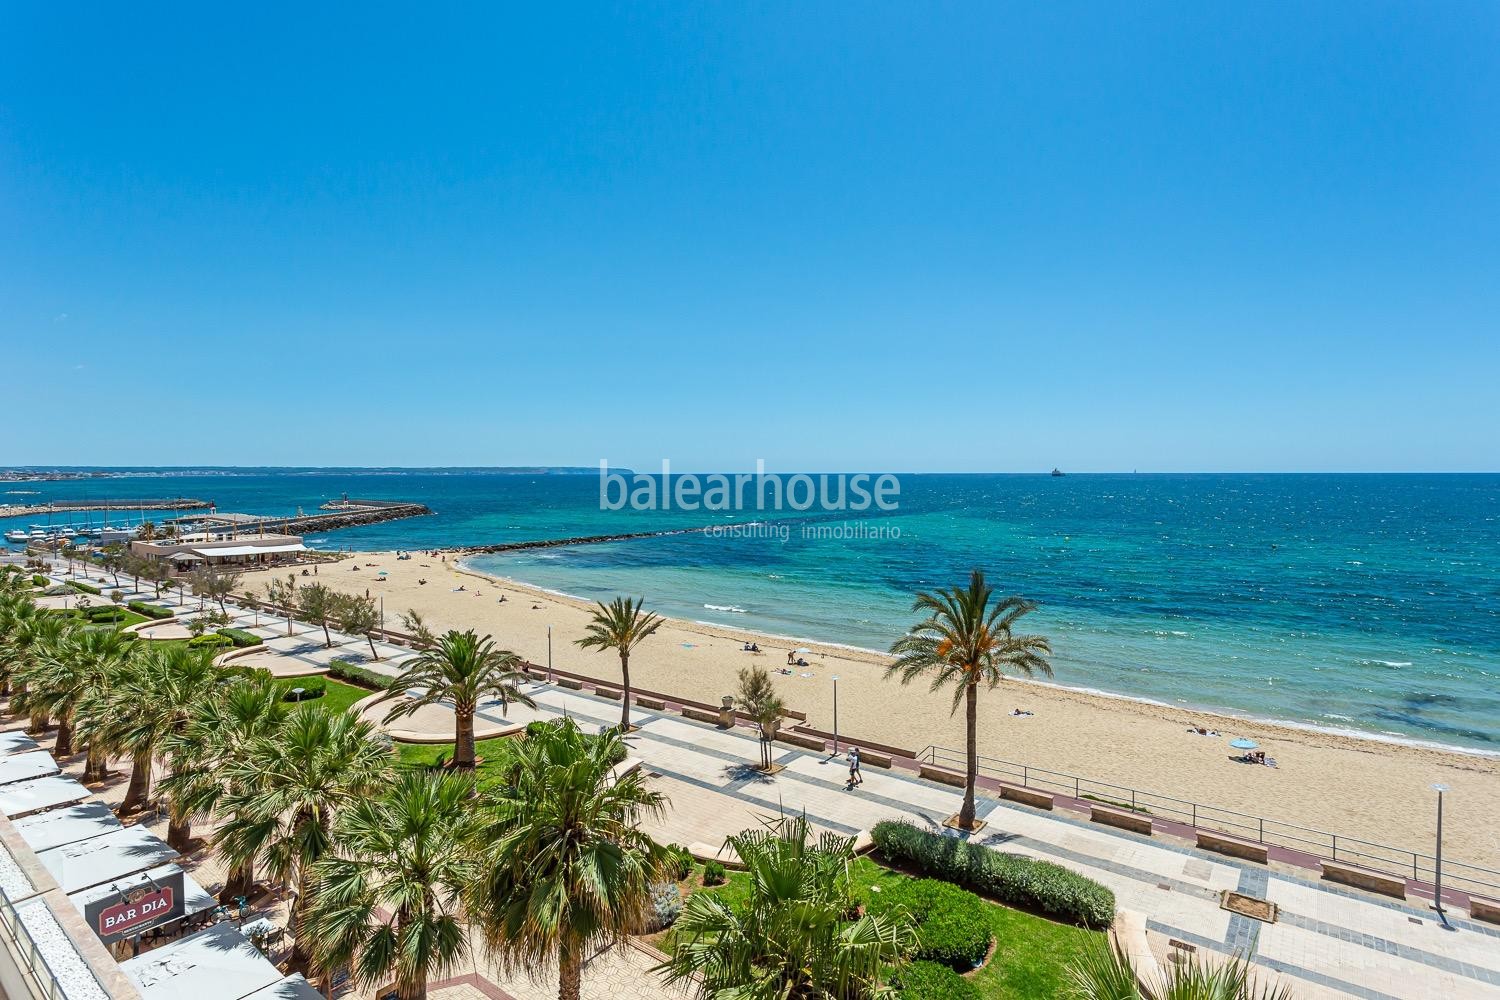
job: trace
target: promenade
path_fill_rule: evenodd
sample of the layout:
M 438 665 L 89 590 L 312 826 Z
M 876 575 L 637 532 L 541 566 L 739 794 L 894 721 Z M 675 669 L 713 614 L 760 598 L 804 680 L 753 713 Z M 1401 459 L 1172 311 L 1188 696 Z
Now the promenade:
M 1048 812 L 983 796 L 979 813 L 987 824 L 977 838 L 986 845 L 1056 862 L 1106 884 L 1115 892 L 1121 909 L 1139 915 L 1156 954 L 1192 948 L 1201 954 L 1245 954 L 1262 973 L 1283 979 L 1299 998 L 1357 997 L 1366 1000 L 1410 1000 L 1427 997 L 1500 998 L 1500 926 L 1474 922 L 1462 910 L 1450 909 L 1446 927 L 1431 909 L 1316 880 L 1308 871 L 1277 862 L 1264 866 L 1203 852 L 1174 836 L 1147 837 L 1089 823 L 1086 814 L 1064 808 Z M 639 729 L 628 740 L 652 783 L 672 800 L 668 816 L 650 828 L 659 839 L 718 848 L 726 836 L 776 815 L 802 813 L 816 826 L 854 836 L 884 819 L 905 819 L 934 829 L 959 807 L 961 790 L 923 780 L 906 771 L 864 767 L 864 784 L 847 790 L 844 759 L 778 744 L 776 759 L 784 768 L 773 777 L 756 772 L 757 740 L 745 729 L 726 730 L 637 706 L 631 711 Z M 284 620 L 232 606 L 235 624 L 265 638 L 256 662 L 271 654 L 300 666 L 325 665 L 338 658 L 393 677 L 412 650 L 377 641 L 379 660 L 372 661 L 366 639 L 334 633 L 334 649 L 324 649 L 322 629 L 295 622 L 290 637 Z M 481 720 L 496 723 L 568 716 L 590 729 L 618 723 L 619 701 L 537 682 L 528 691 L 538 704 L 533 712 L 514 706 L 502 717 L 497 703 L 484 706 Z M 1220 896 L 1225 889 L 1272 901 L 1281 911 L 1273 924 L 1222 910 Z M 602 979 L 639 965 L 633 954 L 610 957 L 586 986 L 585 996 L 611 996 Z M 456 982 L 433 995 L 458 997 L 473 984 Z M 480 975 L 502 996 L 523 997 L 492 979 Z M 184 615 L 196 614 L 197 600 L 189 599 Z

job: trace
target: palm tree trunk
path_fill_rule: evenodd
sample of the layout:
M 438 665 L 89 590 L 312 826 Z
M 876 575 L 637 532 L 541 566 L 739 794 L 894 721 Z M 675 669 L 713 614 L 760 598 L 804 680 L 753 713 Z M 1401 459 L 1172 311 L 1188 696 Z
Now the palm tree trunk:
M 102 749 L 98 748 L 95 742 L 91 741 L 86 750 L 86 761 L 82 780 L 84 784 L 103 782 L 108 775 L 107 760 Z
M 426 1000 L 427 992 L 427 985 L 425 975 L 417 980 L 409 983 L 398 984 L 397 992 L 398 1000 Z
M 576 956 L 565 951 L 559 955 L 559 1000 L 581 1000 L 582 961 Z
M 168 845 L 181 853 L 185 853 L 189 850 L 192 833 L 192 825 L 191 818 L 186 816 L 179 816 L 175 808 L 170 812 L 167 834 Z
M 254 861 L 248 861 L 234 867 L 229 873 L 218 897 L 221 904 L 227 904 L 240 896 L 249 897 L 254 885 Z
M 976 811 L 975 800 L 975 788 L 977 776 L 977 687 L 971 683 L 966 687 L 966 745 L 967 757 L 965 795 L 959 818 L 959 826 L 963 829 L 973 829 Z
M 73 730 L 71 719 L 67 717 L 59 717 L 54 753 L 58 757 L 67 757 L 73 755 Z
M 30 717 L 26 733 L 31 736 L 38 736 L 44 734 L 47 728 L 49 717 L 48 713 L 32 713 Z
M 456 729 L 455 748 L 453 762 L 455 769 L 472 770 L 475 765 L 476 749 L 474 731 L 474 714 L 472 710 L 455 711 Z
M 305 925 L 311 887 L 310 866 L 304 863 L 299 865 L 298 894 L 291 915 L 291 928 L 294 940 L 293 950 L 289 958 L 289 966 L 298 969 L 306 968 L 310 960 L 310 955 L 303 932 Z
M 621 733 L 628 733 L 630 729 L 630 696 L 629 653 L 622 650 L 620 655 L 622 674 L 622 710 Z
M 329 631 L 328 622 L 325 620 L 321 622 L 325 635 L 325 648 L 331 648 L 332 646 L 331 636 Z
M 136 751 L 133 757 L 132 771 L 126 794 L 119 810 L 119 815 L 127 815 L 138 811 L 144 807 L 149 791 L 152 774 L 152 757 L 150 749 Z

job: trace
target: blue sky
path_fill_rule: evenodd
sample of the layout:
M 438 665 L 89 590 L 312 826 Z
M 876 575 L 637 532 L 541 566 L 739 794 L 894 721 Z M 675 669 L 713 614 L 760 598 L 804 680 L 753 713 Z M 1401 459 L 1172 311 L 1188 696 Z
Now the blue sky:
M 0 464 L 613 464 L 702 469 L 945 470 L 1492 470 L 1500 468 L 1500 59 L 1500 7 L 1448 4 L 628 4 L 584 7 L 239 5 L 7 5 L 0 14 L 0 323 L 9 432 L 0 436 Z

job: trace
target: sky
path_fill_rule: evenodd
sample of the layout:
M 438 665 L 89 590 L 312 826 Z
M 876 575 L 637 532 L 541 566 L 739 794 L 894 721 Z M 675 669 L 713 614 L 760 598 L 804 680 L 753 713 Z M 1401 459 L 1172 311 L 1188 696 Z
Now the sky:
M 0 465 L 612 465 L 703 470 L 834 471 L 1494 471 L 1500 467 L 1500 5 L 1452 3 L 1151 4 L 635 3 L 614 5 L 6 4 L 0 11 L 0 392 L 6 403 Z

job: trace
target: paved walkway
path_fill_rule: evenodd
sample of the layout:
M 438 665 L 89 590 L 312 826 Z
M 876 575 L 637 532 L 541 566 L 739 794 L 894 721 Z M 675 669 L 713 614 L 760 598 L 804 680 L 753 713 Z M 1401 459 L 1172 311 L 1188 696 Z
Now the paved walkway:
M 1121 907 L 1144 914 L 1149 933 L 1219 955 L 1240 954 L 1289 983 L 1299 998 L 1356 997 L 1366 1000 L 1412 1000 L 1425 997 L 1500 998 L 1500 927 L 1472 922 L 1455 910 L 1445 927 L 1431 910 L 1309 879 L 1279 866 L 1259 866 L 1201 852 L 1172 837 L 1150 838 L 1092 825 L 1083 814 L 1066 809 L 1045 812 L 985 797 L 979 811 L 988 824 L 978 837 L 986 845 L 1056 862 L 1110 886 Z M 771 778 L 747 766 L 758 760 L 758 743 L 748 732 L 724 730 L 636 707 L 632 715 L 641 729 L 628 739 L 650 776 L 673 800 L 671 815 L 655 833 L 677 842 L 714 844 L 763 818 L 803 812 L 814 825 L 852 835 L 886 818 L 904 818 L 940 831 L 941 820 L 958 810 L 961 792 L 899 771 L 886 772 L 866 765 L 864 785 L 845 790 L 846 763 L 809 751 L 783 748 L 776 758 L 786 768 Z M 334 634 L 335 649 L 324 649 L 321 629 L 296 624 L 289 638 L 284 623 L 236 610 L 235 623 L 267 637 L 266 650 L 312 664 L 351 659 L 390 677 L 410 650 L 377 642 L 381 660 L 371 663 L 366 640 Z M 615 724 L 620 704 L 584 693 L 537 684 L 532 689 L 540 717 L 569 715 L 587 728 Z M 1227 888 L 1274 901 L 1281 909 L 1277 923 L 1266 924 L 1220 909 L 1220 893 Z M 651 986 L 646 994 L 585 992 L 590 996 L 658 996 Z M 530 997 L 507 987 L 488 996 Z

